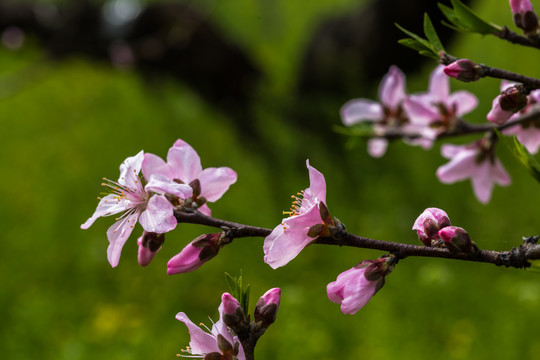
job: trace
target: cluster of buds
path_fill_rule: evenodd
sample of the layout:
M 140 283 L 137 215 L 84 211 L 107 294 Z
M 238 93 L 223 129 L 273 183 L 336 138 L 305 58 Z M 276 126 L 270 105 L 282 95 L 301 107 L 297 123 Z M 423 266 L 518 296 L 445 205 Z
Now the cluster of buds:
M 190 353 L 185 357 L 201 357 L 208 360 L 246 360 L 246 351 L 252 351 L 257 341 L 274 321 L 279 307 L 281 292 L 280 288 L 274 288 L 267 291 L 259 300 L 255 308 L 254 321 L 250 323 L 250 318 L 238 300 L 228 293 L 224 293 L 221 298 L 222 302 L 219 308 L 220 319 L 206 332 L 197 326 L 182 312 L 177 314 L 176 318 L 187 326 L 190 334 L 190 346 L 184 352 Z
M 452 226 L 449 217 L 445 211 L 437 208 L 427 208 L 416 220 L 412 229 L 417 231 L 418 238 L 424 245 L 429 246 L 444 247 L 453 253 L 464 253 L 470 255 L 476 255 L 478 251 L 476 244 L 470 238 L 466 230 L 460 227 Z

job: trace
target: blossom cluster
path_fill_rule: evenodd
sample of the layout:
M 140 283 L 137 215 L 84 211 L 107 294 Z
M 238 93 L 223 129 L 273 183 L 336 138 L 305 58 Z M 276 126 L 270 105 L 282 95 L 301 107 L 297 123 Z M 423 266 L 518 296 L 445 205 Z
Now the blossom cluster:
M 176 228 L 177 221 L 173 211 L 180 209 L 187 211 L 197 210 L 210 217 L 211 211 L 206 203 L 217 201 L 237 179 L 237 173 L 228 167 L 210 168 L 203 169 L 198 153 L 188 144 L 179 138 L 168 151 L 166 162 L 155 154 L 141 152 L 124 160 L 120 166 L 120 178 L 116 181 L 105 179 L 102 185 L 108 189 L 109 194 L 101 198 L 94 213 L 80 228 L 87 229 L 100 217 L 121 214 L 107 232 L 109 243 L 107 253 L 110 264 L 114 267 L 118 265 L 123 247 L 138 221 L 145 231 L 138 241 L 139 250 L 138 257 L 140 265 L 146 266 L 160 249 L 164 239 L 164 234 Z M 168 264 L 168 274 L 193 270 L 213 254 L 217 253 L 219 238 L 214 236 L 204 240 L 197 239 L 178 255 L 172 258 Z
M 388 143 L 388 138 L 398 134 L 410 145 L 419 145 L 426 149 L 431 148 L 434 141 L 442 135 L 456 131 L 463 123 L 462 117 L 476 108 L 478 101 L 474 95 L 466 91 L 450 92 L 449 77 L 465 81 L 474 81 L 479 79 L 481 68 L 469 60 L 461 59 L 447 66 L 439 65 L 431 74 L 427 93 L 406 94 L 405 76 L 396 66 L 392 66 L 381 82 L 379 89 L 379 102 L 368 99 L 356 99 L 348 101 L 341 109 L 342 122 L 347 126 L 365 123 L 372 124 L 374 137 L 368 140 L 368 153 L 374 157 L 380 157 L 385 153 Z M 489 202 L 495 184 L 506 186 L 511 183 L 510 177 L 495 154 L 496 138 L 493 134 L 466 145 L 442 144 L 441 154 L 450 161 L 439 167 L 435 173 L 441 182 L 448 184 L 467 179 L 471 180 L 474 193 L 481 203 Z M 539 107 L 540 90 L 527 91 L 521 84 L 514 84 L 503 81 L 500 94 L 493 100 L 492 108 L 486 116 L 487 120 L 498 126 L 514 121 Z M 540 123 L 530 120 L 504 129 L 503 133 L 516 135 L 530 153 L 537 153 L 540 147 Z

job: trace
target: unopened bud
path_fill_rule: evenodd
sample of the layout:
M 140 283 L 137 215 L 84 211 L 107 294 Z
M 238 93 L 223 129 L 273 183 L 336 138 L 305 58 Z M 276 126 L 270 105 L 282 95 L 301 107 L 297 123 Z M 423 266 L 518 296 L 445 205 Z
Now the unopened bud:
M 416 220 L 412 228 L 412 229 L 417 231 L 418 239 L 427 246 L 432 246 L 432 242 L 440 239 L 438 234 L 439 230 L 445 227 L 450 226 L 450 221 L 448 216 L 445 211 L 437 208 L 427 208 Z
M 274 288 L 267 291 L 259 300 L 255 308 L 254 313 L 254 318 L 256 323 L 261 322 L 261 327 L 266 328 L 274 322 L 279 308 L 281 292 L 280 288 Z
M 466 59 L 461 59 L 456 61 L 445 67 L 443 71 L 447 76 L 452 77 L 461 81 L 466 82 L 470 82 L 479 80 L 482 76 L 481 71 L 481 67 L 470 60 Z
M 165 234 L 161 234 L 150 232 L 144 231 L 142 236 L 138 238 L 137 242 L 138 246 L 138 263 L 142 266 L 147 266 L 151 262 L 155 255 L 160 249 L 165 239 Z
M 222 307 L 223 305 L 222 314 L 224 323 L 234 331 L 237 333 L 243 332 L 248 325 L 247 319 L 241 305 L 232 295 L 228 293 L 224 293 L 222 296 Z
M 525 107 L 529 101 L 525 90 L 523 86 L 518 84 L 518 85 L 511 86 L 502 91 L 502 93 L 495 98 L 492 103 L 492 108 L 487 115 L 487 120 L 498 125 L 501 125 L 508 121 L 512 115 Z
M 444 228 L 439 231 L 439 235 L 444 242 L 445 245 L 448 250 L 453 253 L 457 253 L 476 254 L 478 251 L 476 244 L 472 242 L 466 230 L 462 228 L 453 226 L 449 226 Z
M 205 234 L 198 237 L 189 244 L 179 253 L 170 259 L 167 265 L 167 274 L 172 275 L 174 274 L 190 272 L 196 270 L 206 262 L 216 256 L 220 248 L 219 242 L 223 234 L 215 233 L 217 234 Z
M 537 32 L 539 27 L 538 21 L 538 17 L 533 8 L 530 0 L 510 0 L 510 5 L 513 15 L 514 22 L 517 27 L 523 30 L 524 33 L 528 36 L 533 34 Z

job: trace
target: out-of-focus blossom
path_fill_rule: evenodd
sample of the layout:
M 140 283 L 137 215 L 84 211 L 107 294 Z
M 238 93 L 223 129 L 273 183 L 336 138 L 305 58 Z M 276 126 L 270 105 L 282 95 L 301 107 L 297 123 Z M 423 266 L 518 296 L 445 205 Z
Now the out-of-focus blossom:
M 331 301 L 341 305 L 341 311 L 345 314 L 354 314 L 369 302 L 369 301 L 384 284 L 385 280 L 385 276 L 393 270 L 395 262 L 395 256 L 389 256 L 380 258 L 376 260 L 365 260 L 356 266 L 340 274 L 335 281 L 327 285 L 327 295 Z
M 333 225 L 333 221 L 330 217 L 326 205 L 326 184 L 323 174 L 311 166 L 307 160 L 306 164 L 309 172 L 310 186 L 302 192 L 298 193 L 298 197 L 293 196 L 294 201 L 290 212 L 283 212 L 291 215 L 281 221 L 283 222 L 273 229 L 272 233 L 265 238 L 263 249 L 265 254 L 264 261 L 275 269 L 285 265 L 299 254 L 301 250 L 311 243 L 327 229 L 325 225 Z
M 109 263 L 115 268 L 118 264 L 122 248 L 138 221 L 146 232 L 163 233 L 173 230 L 176 226 L 177 222 L 173 214 L 173 205 L 163 196 L 153 194 L 144 187 L 140 174 L 144 154 L 142 150 L 137 155 L 127 158 L 120 166 L 120 176 L 117 182 L 106 179 L 102 185 L 108 187 L 112 193 L 101 199 L 94 213 L 80 228 L 85 229 L 89 228 L 97 218 L 114 214 L 123 213 L 107 231 L 107 236 L 110 244 L 107 251 Z M 189 196 L 192 190 L 185 186 L 179 189 L 185 196 Z
M 479 201 L 483 203 L 488 203 L 495 183 L 504 186 L 511 184 L 511 179 L 498 158 L 495 157 L 493 144 L 486 139 L 482 139 L 471 144 L 462 146 L 446 144 L 441 147 L 441 152 L 442 156 L 450 160 L 447 164 L 440 166 L 437 170 L 437 176 L 441 182 L 448 184 L 467 179 L 471 179 L 474 192 Z
M 368 140 L 368 151 L 371 156 L 376 157 L 380 157 L 384 155 L 387 147 L 387 140 L 381 137 L 386 133 L 387 129 L 400 128 L 405 132 L 407 129 L 407 117 L 403 112 L 402 103 L 405 98 L 405 76 L 399 68 L 395 66 L 391 66 L 388 72 L 383 78 L 379 87 L 379 102 L 369 99 L 360 98 L 351 100 L 344 105 L 341 110 L 341 115 L 343 123 L 348 127 L 361 122 L 366 122 L 373 123 L 374 133 L 378 137 Z
M 432 246 L 432 241 L 435 241 L 441 238 L 438 235 L 439 230 L 450 225 L 451 224 L 448 216 L 446 212 L 440 209 L 436 208 L 427 208 L 416 220 L 412 228 L 414 230 L 416 230 L 420 241 L 427 246 Z
M 501 84 L 501 93 L 492 101 L 492 108 L 487 115 L 487 120 L 497 125 L 501 125 L 505 123 L 517 112 L 523 109 L 528 104 L 528 98 L 525 90 L 522 85 L 503 81 Z
M 199 268 L 205 263 L 217 255 L 220 248 L 219 242 L 222 236 L 221 234 L 217 233 L 213 234 L 205 234 L 198 237 L 190 243 L 179 253 L 170 259 L 167 265 L 167 274 L 171 275 L 175 274 L 191 272 Z
M 237 176 L 236 172 L 227 167 L 211 168 L 202 169 L 200 158 L 196 151 L 187 143 L 179 138 L 168 151 L 167 162 L 164 161 L 159 157 L 153 154 L 145 154 L 142 169 L 144 174 L 149 173 L 153 175 L 152 181 L 147 185 L 147 189 L 159 193 L 168 193 L 176 196 L 182 201 L 181 205 L 196 208 L 203 214 L 210 216 L 211 212 L 205 202 L 216 202 L 227 191 L 230 186 L 236 182 Z M 182 184 L 189 184 L 193 191 L 191 197 L 183 197 L 177 194 L 177 187 Z
M 224 310 L 223 302 L 219 308 L 220 318 L 218 322 L 214 323 L 211 330 L 206 327 L 206 332 L 192 322 L 185 313 L 181 312 L 176 315 L 176 319 L 183 322 L 187 326 L 190 336 L 189 347 L 183 351 L 189 353 L 184 357 L 211 359 L 232 359 L 245 360 L 245 355 L 242 346 L 233 331 L 226 326 L 223 320 Z
M 532 121 L 525 122 L 515 126 L 510 127 L 502 131 L 507 135 L 516 135 L 517 139 L 522 143 L 531 154 L 536 154 L 540 147 L 540 121 L 536 120 L 530 120 Z M 532 111 L 540 111 L 540 90 L 533 90 L 528 97 L 528 105 L 520 111 L 512 115 L 509 121 L 515 120 L 520 117 L 528 114 Z
M 403 101 L 403 107 L 408 115 L 412 125 L 414 125 L 423 138 L 430 141 L 423 143 L 424 147 L 431 147 L 433 141 L 440 133 L 454 129 L 458 122 L 460 117 L 470 112 L 475 109 L 478 103 L 477 99 L 472 93 L 465 91 L 457 91 L 450 94 L 450 85 L 448 76 L 445 74 L 443 65 L 439 65 L 430 75 L 428 93 L 411 95 Z

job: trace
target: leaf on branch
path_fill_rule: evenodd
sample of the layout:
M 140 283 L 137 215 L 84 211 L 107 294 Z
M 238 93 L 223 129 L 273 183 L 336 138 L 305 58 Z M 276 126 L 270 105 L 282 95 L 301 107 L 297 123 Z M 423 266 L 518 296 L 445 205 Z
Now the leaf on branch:
M 514 135 L 512 138 L 504 137 L 499 131 L 495 129 L 496 132 L 499 138 L 502 139 L 505 144 L 510 150 L 514 156 L 527 170 L 536 180 L 540 182 L 540 164 L 527 150 L 524 145 L 520 143 Z
M 234 298 L 238 300 L 244 311 L 247 314 L 249 310 L 249 300 L 250 287 L 249 283 L 244 291 L 243 284 L 242 273 L 238 278 L 234 277 L 227 273 L 225 273 L 225 277 L 229 287 L 230 293 Z
M 425 39 L 418 35 L 405 29 L 396 23 L 395 25 L 402 31 L 410 37 L 397 41 L 401 44 L 414 50 L 419 52 L 419 54 L 438 60 L 440 51 L 445 52 L 444 48 L 428 15 L 424 14 L 424 33 L 427 39 Z
M 341 134 L 354 137 L 372 137 L 375 135 L 372 124 L 364 122 L 362 122 L 349 127 L 341 126 L 337 125 L 333 126 L 333 130 L 338 133 Z
M 440 3 L 438 5 L 440 10 L 445 15 L 449 22 L 442 21 L 443 25 L 451 28 L 457 31 L 464 32 L 468 32 L 484 34 L 494 34 L 502 30 L 500 26 L 486 21 L 482 19 L 466 5 L 459 0 L 451 0 L 453 8 L 447 6 Z

